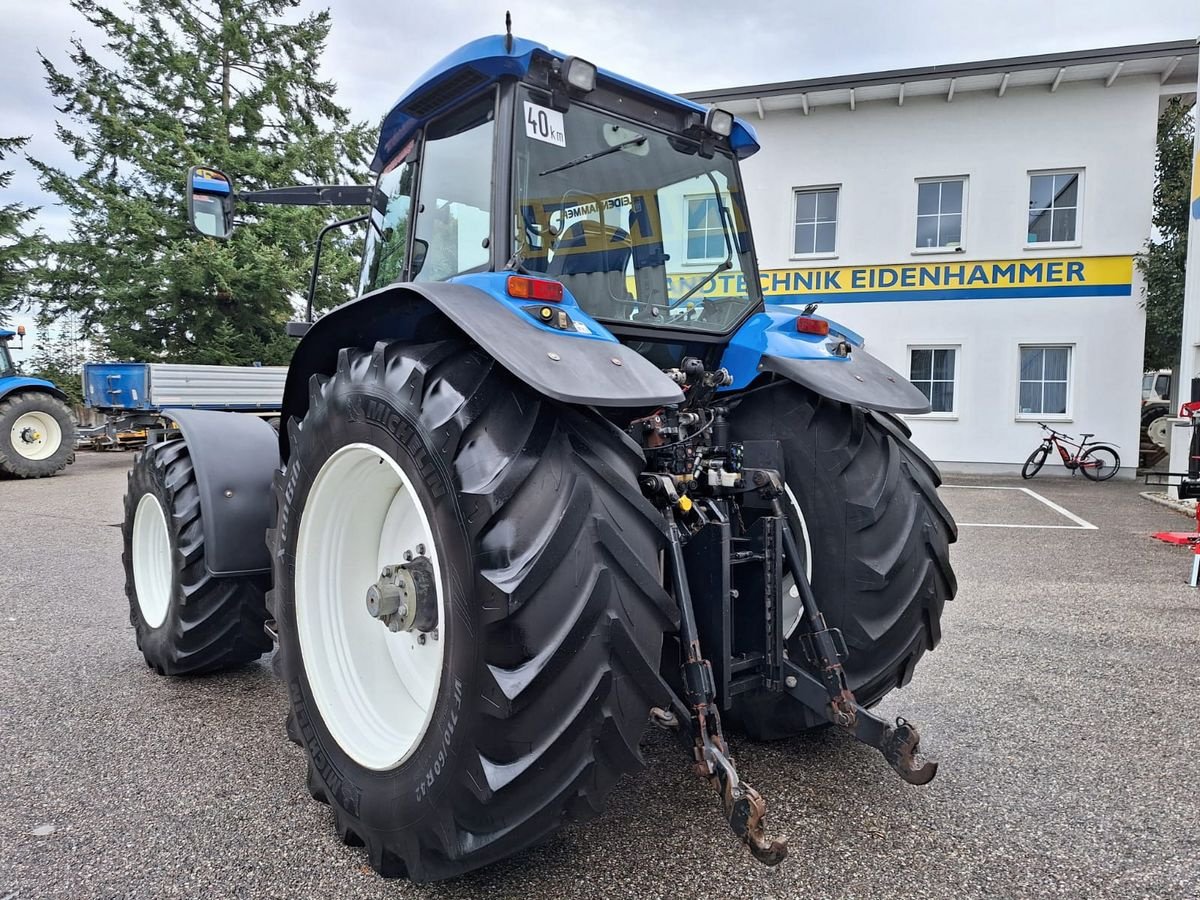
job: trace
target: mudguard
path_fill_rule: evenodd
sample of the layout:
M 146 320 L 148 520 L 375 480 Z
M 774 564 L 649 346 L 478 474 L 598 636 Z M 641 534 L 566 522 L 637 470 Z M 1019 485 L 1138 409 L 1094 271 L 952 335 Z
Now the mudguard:
M 12 376 L 0 378 L 0 399 L 15 393 L 30 391 L 35 391 L 47 393 L 61 400 L 69 402 L 67 395 L 50 382 L 43 379 L 25 376 Z
M 237 413 L 186 409 L 164 409 L 163 416 L 176 422 L 189 450 L 199 492 L 207 569 L 213 576 L 229 576 L 270 572 L 270 557 L 266 542 L 266 530 L 273 525 L 272 481 L 280 463 L 278 443 L 274 429 L 258 416 Z
M 746 388 L 762 372 L 773 372 L 834 400 L 882 412 L 915 414 L 928 412 L 930 407 L 926 396 L 903 376 L 863 349 L 861 336 L 831 321 L 828 336 L 802 333 L 796 329 L 797 312 L 778 308 L 769 309 L 752 317 L 740 328 L 726 349 L 722 361 L 733 377 L 733 382 L 725 391 Z M 848 353 L 835 353 L 835 348 L 843 344 L 851 347 Z
M 344 347 L 372 348 L 379 341 L 403 340 L 423 343 L 464 334 L 516 377 L 544 396 L 567 403 L 608 407 L 654 407 L 684 400 L 680 388 L 640 354 L 621 344 L 605 328 L 585 313 L 568 293 L 560 303 L 549 304 L 511 298 L 506 291 L 507 272 L 466 274 L 448 282 L 404 283 L 378 290 L 341 306 L 319 319 L 303 338 L 293 358 L 284 393 L 283 420 L 303 417 L 308 405 L 308 381 L 312 374 L 335 371 L 338 351 Z M 551 306 L 557 322 L 559 311 L 567 315 L 567 328 L 555 328 L 538 321 L 525 307 Z M 287 455 L 287 428 L 280 429 L 281 453 Z

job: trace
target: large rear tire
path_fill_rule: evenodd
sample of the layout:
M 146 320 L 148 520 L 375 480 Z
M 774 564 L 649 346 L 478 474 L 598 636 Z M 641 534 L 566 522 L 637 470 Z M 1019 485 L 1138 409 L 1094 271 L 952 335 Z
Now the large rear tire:
M 424 881 L 448 878 L 506 857 L 547 838 L 566 822 L 599 812 L 616 778 L 642 764 L 638 744 L 651 707 L 666 702 L 656 677 L 664 631 L 677 627 L 677 611 L 659 582 L 660 520 L 637 487 L 643 454 L 626 436 L 593 413 L 555 405 L 532 392 L 474 347 L 454 341 L 417 346 L 378 344 L 374 351 L 342 350 L 335 375 L 312 377 L 308 414 L 289 423 L 291 456 L 277 483 L 278 525 L 272 537 L 276 570 L 270 603 L 279 629 L 281 665 L 290 696 L 289 735 L 307 752 L 309 792 L 332 807 L 336 831 L 347 844 L 362 845 L 378 873 Z M 429 559 L 435 576 L 437 629 L 394 633 L 367 611 L 366 593 L 386 565 L 401 563 L 406 550 Z
M 214 577 L 207 571 L 199 492 L 190 452 L 183 438 L 148 446 L 139 455 L 129 473 L 123 527 L 126 592 L 138 646 L 148 665 L 163 675 L 206 674 L 240 666 L 259 658 L 273 646 L 264 629 L 266 576 Z
M 28 391 L 6 397 L 0 404 L 0 474 L 20 478 L 36 478 L 54 475 L 74 461 L 75 428 L 70 409 L 61 399 L 42 391 Z
M 940 620 L 944 604 L 955 595 L 956 581 L 949 560 L 949 546 L 957 537 L 956 525 L 936 493 L 941 478 L 934 464 L 912 444 L 908 430 L 896 418 L 822 398 L 797 385 L 783 384 L 749 394 L 730 415 L 735 440 L 780 440 L 791 502 L 790 527 L 809 550 L 813 591 L 829 625 L 842 631 L 849 653 L 844 663 L 847 679 L 859 702 L 868 707 L 910 680 L 918 660 L 941 640 Z M 763 692 L 739 697 L 727 718 L 757 740 L 782 739 L 826 722 L 787 696 Z M 809 665 L 800 642 L 801 625 L 787 640 L 787 653 L 799 665 Z

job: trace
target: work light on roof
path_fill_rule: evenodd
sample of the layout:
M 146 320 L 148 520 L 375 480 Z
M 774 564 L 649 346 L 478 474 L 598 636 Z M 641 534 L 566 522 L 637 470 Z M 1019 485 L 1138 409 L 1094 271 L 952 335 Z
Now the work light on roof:
M 562 68 L 563 79 L 570 88 L 583 93 L 590 92 L 595 89 L 597 69 L 595 65 L 583 59 L 576 57 L 568 57 L 564 62 Z
M 716 108 L 710 108 L 706 114 L 705 121 L 705 127 L 711 132 L 721 137 L 728 137 L 732 133 L 734 121 L 733 113 Z

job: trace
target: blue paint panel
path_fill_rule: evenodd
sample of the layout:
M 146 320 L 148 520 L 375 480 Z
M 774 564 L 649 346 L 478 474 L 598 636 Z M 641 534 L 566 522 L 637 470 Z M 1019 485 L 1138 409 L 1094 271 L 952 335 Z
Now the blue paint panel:
M 16 332 L 6 329 L 0 328 L 0 340 L 12 338 L 16 335 Z
M 868 302 L 965 300 L 982 299 L 1014 299 L 1075 297 L 1131 296 L 1131 284 L 1114 284 L 1110 285 L 1086 285 L 1031 287 L 1010 287 L 884 291 L 869 291 L 838 293 L 808 293 L 791 295 L 795 300 L 783 295 L 775 295 L 770 299 L 775 302 L 802 303 L 814 302 L 826 304 Z
M 560 302 L 550 302 L 510 297 L 507 292 L 507 278 L 517 273 L 509 271 L 472 273 L 447 279 L 451 283 L 469 285 L 482 291 L 506 307 L 514 314 L 542 330 L 556 334 L 588 340 L 598 340 L 617 344 L 617 339 L 604 327 L 583 310 L 568 290 L 564 288 L 564 299 Z M 527 313 L 524 308 L 530 305 L 545 306 L 564 310 L 574 322 L 583 324 L 588 330 L 588 334 L 575 330 L 565 331 L 550 327 Z
M 733 375 L 733 383 L 720 391 L 731 391 L 747 387 L 759 373 L 759 362 L 763 355 L 795 359 L 826 360 L 832 365 L 844 365 L 848 359 L 831 353 L 829 337 L 803 333 L 796 330 L 797 312 L 769 307 L 767 311 L 753 315 L 739 328 L 724 351 L 720 365 Z M 861 337 L 827 318 L 830 323 L 830 335 L 843 337 L 856 346 L 862 346 Z
M 549 49 L 545 45 L 514 36 L 511 53 L 505 50 L 506 38 L 502 35 L 493 35 L 475 40 L 455 50 L 419 77 L 394 105 L 383 121 L 378 147 L 370 168 L 378 173 L 391 156 L 411 138 L 424 122 L 450 105 L 493 84 L 504 76 L 522 78 L 530 70 L 535 54 L 565 59 L 566 55 Z M 447 83 L 455 76 L 473 71 L 487 80 L 462 89 L 423 116 L 413 116 L 403 111 L 417 96 L 425 93 L 431 86 Z M 597 76 L 611 83 L 649 98 L 678 108 L 703 114 L 707 107 L 599 68 Z M 738 158 L 746 158 L 759 150 L 756 134 L 748 123 L 737 118 L 729 142 Z
M 82 383 L 85 405 L 89 407 L 106 409 L 146 410 L 150 408 L 148 397 L 148 365 L 143 363 L 89 363 L 84 365 Z

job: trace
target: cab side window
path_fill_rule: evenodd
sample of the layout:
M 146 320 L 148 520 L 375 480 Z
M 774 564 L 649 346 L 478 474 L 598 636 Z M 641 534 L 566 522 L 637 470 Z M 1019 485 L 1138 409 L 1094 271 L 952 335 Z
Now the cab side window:
M 487 266 L 490 258 L 492 163 L 494 127 L 494 93 L 489 93 L 477 102 L 429 125 L 422 153 L 419 199 L 415 215 L 413 281 L 440 281 L 461 273 Z
M 384 171 L 377 184 L 377 202 L 372 210 L 360 280 L 360 295 L 403 279 L 405 275 L 413 183 L 416 169 L 409 146 Z

